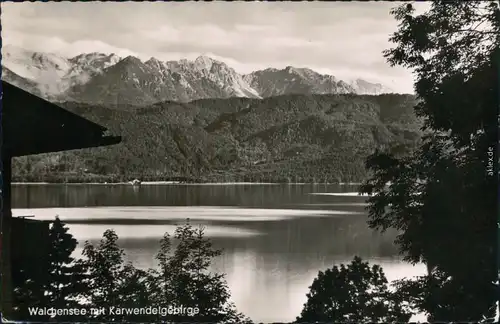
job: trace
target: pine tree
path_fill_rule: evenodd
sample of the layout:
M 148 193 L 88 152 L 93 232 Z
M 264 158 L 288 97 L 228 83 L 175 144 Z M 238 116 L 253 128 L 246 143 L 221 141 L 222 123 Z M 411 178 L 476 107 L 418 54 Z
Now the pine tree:
M 82 297 L 85 292 L 87 287 L 82 283 L 85 276 L 85 269 L 81 263 L 77 262 L 72 256 L 78 243 L 76 239 L 68 232 L 68 228 L 57 216 L 49 230 L 49 237 L 51 244 L 48 261 L 49 265 L 47 276 L 47 282 L 45 288 L 45 300 L 48 307 L 53 307 L 62 309 L 76 306 L 78 303 L 78 298 Z
M 78 299 L 85 294 L 86 288 L 82 283 L 85 276 L 85 270 L 79 262 L 72 257 L 72 255 L 77 245 L 77 240 L 68 232 L 68 228 L 57 216 L 49 228 L 49 246 L 47 259 L 42 255 L 37 261 L 39 267 L 44 267 L 46 271 L 40 271 L 32 265 L 25 262 L 33 262 L 33 260 L 27 260 L 18 265 L 13 271 L 15 307 L 15 315 L 16 319 L 39 321 L 44 321 L 50 319 L 46 316 L 34 315 L 29 312 L 28 307 L 48 308 L 52 307 L 62 309 L 66 309 L 78 305 Z M 74 317 L 66 319 L 58 316 L 57 320 L 75 320 L 78 318 Z

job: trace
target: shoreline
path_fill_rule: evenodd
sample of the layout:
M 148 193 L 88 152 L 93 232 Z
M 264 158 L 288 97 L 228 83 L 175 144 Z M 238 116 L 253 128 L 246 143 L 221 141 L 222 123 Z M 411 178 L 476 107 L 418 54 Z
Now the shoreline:
M 74 182 L 69 183 L 61 182 L 13 182 L 10 184 L 14 186 L 27 185 L 91 185 L 114 186 L 120 186 L 124 185 L 133 186 L 140 187 L 138 186 L 165 185 L 233 185 L 343 185 L 360 185 L 363 183 L 354 183 L 356 182 L 348 183 L 324 183 L 326 182 L 316 183 L 312 182 L 308 183 L 294 183 L 290 182 L 286 183 L 276 182 L 211 182 L 192 182 L 170 181 L 146 181 L 139 184 L 141 185 L 134 185 L 130 182 L 112 182 L 108 183 L 96 182 Z

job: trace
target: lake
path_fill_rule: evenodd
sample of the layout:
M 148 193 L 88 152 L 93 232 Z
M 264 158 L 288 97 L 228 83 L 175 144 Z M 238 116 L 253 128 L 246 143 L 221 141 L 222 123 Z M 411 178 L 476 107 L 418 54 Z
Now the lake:
M 124 249 L 128 259 L 138 267 L 148 268 L 157 266 L 154 257 L 158 250 L 160 239 L 166 231 L 172 233 L 176 224 L 183 224 L 188 217 L 191 223 L 203 225 L 216 248 L 223 248 L 223 255 L 214 261 L 212 270 L 225 273 L 237 309 L 257 322 L 292 322 L 301 312 L 309 287 L 319 271 L 337 264 L 350 262 L 355 255 L 382 266 L 389 280 L 425 274 L 424 265 L 412 266 L 402 262 L 393 243 L 396 234 L 393 230 L 383 234 L 370 230 L 366 224 L 366 197 L 356 195 L 358 186 L 352 185 L 227 184 L 198 184 L 143 185 L 139 187 L 127 185 L 49 185 L 13 185 L 13 215 L 36 215 L 35 219 L 52 219 L 57 215 L 68 224 L 70 231 L 81 243 L 77 253 L 81 253 L 81 246 L 86 239 L 96 244 L 106 229 L 114 229 L 120 238 L 120 244 Z

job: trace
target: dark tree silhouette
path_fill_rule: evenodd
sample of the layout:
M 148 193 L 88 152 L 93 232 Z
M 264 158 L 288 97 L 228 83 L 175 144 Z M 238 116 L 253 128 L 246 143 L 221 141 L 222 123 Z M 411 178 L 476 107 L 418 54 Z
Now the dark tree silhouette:
M 30 313 L 29 307 L 41 309 L 51 307 L 61 309 L 77 307 L 80 298 L 87 288 L 83 283 L 85 276 L 85 267 L 71 256 L 77 245 L 76 239 L 69 233 L 68 229 L 57 216 L 49 228 L 49 246 L 47 259 L 42 256 L 37 260 L 26 260 L 29 264 L 23 263 L 14 269 L 13 276 L 15 280 L 14 294 L 16 303 L 14 316 L 18 319 L 39 321 L 48 320 L 48 316 Z M 59 315 L 58 320 L 76 320 L 76 317 L 67 318 Z M 45 271 L 36 271 L 41 267 Z M 40 262 L 35 266 L 32 262 Z
M 224 274 L 210 273 L 208 269 L 213 259 L 221 254 L 221 250 L 214 249 L 210 240 L 205 237 L 203 228 L 193 228 L 188 221 L 186 225 L 178 227 L 172 237 L 167 233 L 161 241 L 161 246 L 157 258 L 159 262 L 159 276 L 156 283 L 160 288 L 157 298 L 158 304 L 166 307 L 171 306 L 181 306 L 195 308 L 199 311 L 195 316 L 175 315 L 167 319 L 174 322 L 250 323 L 249 319 L 237 312 L 235 306 L 230 300 L 230 293 Z M 172 246 L 175 242 L 176 243 L 175 251 Z
M 83 281 L 85 277 L 85 268 L 72 256 L 78 242 L 69 231 L 68 227 L 57 217 L 49 229 L 49 237 L 52 247 L 49 252 L 49 267 L 47 275 L 47 284 L 45 288 L 45 297 L 46 303 L 49 307 L 62 308 L 72 307 L 78 305 L 78 298 L 85 292 L 87 288 Z
M 252 323 L 249 319 L 237 312 L 235 306 L 230 300 L 230 292 L 223 274 L 211 273 L 207 270 L 213 258 L 219 256 L 221 251 L 212 248 L 210 240 L 205 237 L 202 228 L 196 229 L 188 224 L 177 227 L 172 240 L 167 232 L 161 242 L 161 247 L 158 254 L 159 270 L 144 270 L 135 268 L 132 264 L 124 262 L 124 250 L 118 246 L 118 235 L 112 230 L 105 231 L 97 247 L 86 241 L 83 251 L 83 259 L 73 259 L 73 255 L 77 242 L 60 219 L 56 218 L 49 230 L 50 245 L 47 271 L 30 271 L 32 265 L 20 264 L 13 277 L 15 284 L 15 319 L 39 322 L 53 320 L 61 321 L 136 322 L 206 322 L 229 323 Z M 43 313 L 43 309 L 86 309 L 86 314 L 59 314 L 51 319 L 50 314 Z
M 83 252 L 85 258 L 82 262 L 88 270 L 87 284 L 89 288 L 86 298 L 88 302 L 87 308 L 107 310 L 91 314 L 92 320 L 110 322 L 130 321 L 135 322 L 157 322 L 161 321 L 184 322 L 251 323 L 248 319 L 238 312 L 230 301 L 230 292 L 223 274 L 211 273 L 207 270 L 213 258 L 220 255 L 221 251 L 213 249 L 209 240 L 204 237 L 203 229 L 196 229 L 187 224 L 177 228 L 172 240 L 167 232 L 161 242 L 161 246 L 158 254 L 159 270 L 148 270 L 136 269 L 132 264 L 123 262 L 124 253 L 118 244 L 118 237 L 114 231 L 108 230 L 103 234 L 103 238 L 97 247 L 87 242 Z M 133 314 L 117 312 L 121 309 L 145 309 L 153 306 L 155 308 L 162 307 L 165 311 Z M 174 242 L 177 246 L 171 249 Z M 112 312 L 109 307 L 115 307 Z
M 118 245 L 118 237 L 113 230 L 106 230 L 98 246 L 97 247 L 86 241 L 83 251 L 84 260 L 81 261 L 87 269 L 88 274 L 86 282 L 89 288 L 88 293 L 85 297 L 88 302 L 89 307 L 95 309 L 105 309 L 106 312 L 90 314 L 93 319 L 101 321 L 119 321 L 123 319 L 122 315 L 108 312 L 110 307 L 122 307 L 123 299 L 120 293 L 125 289 L 124 284 L 128 283 L 128 276 L 124 276 L 123 273 L 134 275 L 124 268 L 124 251 Z
M 412 314 L 406 305 L 396 298 L 396 295 L 389 290 L 388 282 L 381 267 L 377 265 L 370 267 L 368 263 L 362 261 L 360 257 L 355 257 L 351 264 L 336 266 L 324 272 L 320 271 L 310 287 L 310 291 L 307 295 L 308 299 L 301 314 L 296 321 L 300 323 L 310 323 L 315 322 L 332 323 L 336 322 L 343 323 L 382 322 L 407 322 Z
M 496 219 L 497 205 L 497 138 L 498 68 L 500 37 L 500 16 L 498 3 L 490 1 L 434 1 L 427 12 L 416 16 L 412 4 L 403 4 L 392 11 L 399 23 L 399 29 L 390 39 L 397 45 L 384 53 L 391 64 L 414 69 L 416 76 L 415 88 L 419 101 L 415 108 L 417 115 L 424 120 L 425 137 L 420 147 L 402 156 L 396 156 L 390 152 L 377 152 L 368 159 L 367 166 L 374 174 L 362 187 L 361 192 L 376 193 L 369 201 L 369 226 L 379 229 L 396 228 L 402 232 L 397 241 L 407 261 L 414 263 L 423 261 L 427 264 L 429 277 L 420 279 L 419 283 L 408 283 L 420 297 L 419 307 L 434 321 L 477 321 L 494 316 L 498 291 L 494 284 L 498 280 L 497 265 Z

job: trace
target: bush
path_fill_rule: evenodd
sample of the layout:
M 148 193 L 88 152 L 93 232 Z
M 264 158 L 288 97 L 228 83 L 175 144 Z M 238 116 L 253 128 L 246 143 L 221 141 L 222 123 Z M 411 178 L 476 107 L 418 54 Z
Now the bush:
M 376 264 L 370 268 L 368 263 L 362 261 L 360 257 L 355 257 L 351 264 L 336 266 L 324 272 L 320 271 L 310 287 L 310 291 L 307 295 L 307 300 L 301 314 L 296 321 L 300 323 L 307 322 L 335 322 L 350 323 L 373 322 L 408 322 L 412 314 L 398 299 L 396 294 L 389 290 L 388 282 L 381 267 Z

